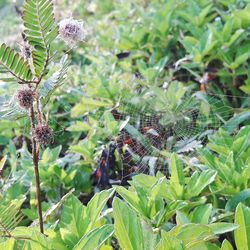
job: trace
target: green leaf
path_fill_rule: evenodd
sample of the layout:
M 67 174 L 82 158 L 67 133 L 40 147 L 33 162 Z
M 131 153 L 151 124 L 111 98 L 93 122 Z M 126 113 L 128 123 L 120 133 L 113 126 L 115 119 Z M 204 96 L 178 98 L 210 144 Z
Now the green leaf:
M 16 250 L 18 246 L 17 243 L 18 242 L 14 239 L 9 239 L 1 243 L 0 244 L 0 249 L 12 250 Z
M 221 249 L 222 250 L 234 250 L 233 247 L 228 240 L 225 239 L 222 244 Z
M 77 117 L 85 115 L 87 112 L 91 112 L 99 108 L 106 107 L 111 107 L 112 105 L 112 103 L 108 101 L 101 101 L 86 97 L 83 97 L 80 102 L 80 103 L 74 106 L 71 112 L 71 116 L 73 117 Z
M 162 238 L 158 244 L 157 245 L 155 249 L 156 250 L 167 250 L 165 249 L 172 250 L 185 250 L 185 248 L 181 241 L 176 238 L 169 236 L 170 235 L 166 232 L 165 231 L 161 231 Z
M 83 250 L 87 249 L 96 250 L 100 248 L 105 242 L 108 239 L 113 235 L 114 231 L 113 225 L 105 225 L 101 227 L 93 230 L 88 233 L 89 234 L 84 235 L 73 249 L 74 250 Z
M 125 203 L 116 197 L 113 202 L 113 208 L 115 232 L 117 238 L 121 249 L 128 250 L 144 250 L 143 237 L 142 228 L 141 223 L 135 212 Z
M 144 212 L 147 213 L 147 211 L 144 211 L 142 207 L 140 205 L 140 199 L 137 194 L 137 193 L 131 191 L 121 186 L 119 186 L 118 188 L 117 186 L 117 191 L 126 202 L 129 203 L 130 206 L 139 213 L 144 214 Z M 141 198 L 143 198 L 142 196 Z
M 250 189 L 245 189 L 247 190 L 244 190 L 238 193 L 229 200 L 228 201 L 226 204 L 225 209 L 227 211 L 233 211 L 235 210 L 239 203 L 244 201 L 250 197 Z
M 87 232 L 92 229 L 92 228 L 97 221 L 108 200 L 112 197 L 116 189 L 112 188 L 111 189 L 102 191 L 98 193 L 97 192 L 94 196 L 90 201 L 87 206 L 86 215 L 84 218 L 84 225 L 86 229 L 85 228 L 84 232 Z
M 62 206 L 67 199 L 74 191 L 74 189 L 73 189 L 68 192 L 68 193 L 63 196 L 59 202 L 55 204 L 51 207 L 45 212 L 43 214 L 43 221 L 46 222 L 48 218 L 49 217 L 53 214 L 55 214 Z M 39 221 L 38 219 L 34 221 L 33 220 L 32 226 L 37 226 L 39 225 Z
M 244 205 L 240 203 L 237 207 L 236 209 L 235 216 L 235 223 L 239 225 L 239 226 L 238 230 L 237 228 L 234 234 L 235 238 L 235 242 L 237 247 L 237 249 L 250 249 L 250 226 L 249 228 L 250 222 L 250 208 L 249 208 Z
M 250 111 L 246 111 L 235 115 L 234 117 L 229 120 L 224 124 L 223 129 L 229 132 L 230 133 L 231 133 L 242 123 L 249 120 L 250 116 Z
M 170 181 L 175 192 L 177 196 L 181 198 L 183 193 L 184 186 L 185 180 L 184 176 L 183 167 L 181 160 L 179 159 L 178 158 L 176 154 L 172 154 L 171 157 L 170 161 L 171 163 L 171 176 Z
M 171 237 L 175 237 L 180 240 L 185 244 L 185 247 L 190 247 L 195 244 L 199 241 L 207 241 L 216 237 L 212 230 L 208 226 L 204 225 L 189 223 L 189 224 L 177 226 L 172 229 L 169 233 Z
M 12 234 L 16 239 L 23 238 L 30 238 L 30 240 L 20 241 L 18 242 L 22 244 L 22 248 L 17 248 L 20 249 L 27 249 L 46 250 L 52 250 L 51 240 L 43 234 L 38 231 L 37 230 L 37 229 L 25 227 L 17 227 L 12 233 Z
M 0 48 L 0 63 L 20 81 L 28 81 L 32 80 L 33 76 L 30 68 L 28 63 L 16 52 L 5 44 L 2 44 Z
M 88 206 L 83 206 L 79 200 L 75 196 L 71 195 L 69 196 L 64 204 L 64 208 L 61 216 L 60 227 L 60 233 L 63 240 L 66 244 L 72 248 L 76 245 L 83 236 L 85 234 L 92 230 L 95 224 L 98 220 L 100 218 L 100 214 L 109 198 L 112 196 L 115 190 L 113 189 L 109 189 L 96 194 L 95 195 L 88 204 Z
M 208 224 L 209 220 L 210 217 L 212 212 L 212 208 L 213 208 L 211 204 L 206 204 L 199 206 L 195 208 L 190 217 L 191 222 L 195 223 L 204 224 Z
M 27 0 L 24 5 L 23 18 L 25 28 L 24 32 L 29 43 L 33 48 L 32 52 L 33 64 L 35 69 L 35 73 L 38 78 L 43 74 L 49 59 L 49 51 L 51 42 L 57 37 L 58 33 L 58 28 L 56 24 L 53 9 L 53 5 L 51 0 Z
M 239 227 L 237 224 L 221 222 L 222 223 L 216 223 L 208 224 L 208 227 L 212 230 L 214 234 L 222 234 L 233 231 Z
M 217 172 L 213 170 L 205 170 L 200 173 L 196 172 L 192 175 L 186 187 L 186 197 L 189 198 L 197 196 L 202 192 L 202 190 L 215 180 L 215 178 L 217 174 Z
M 62 213 L 61 216 L 60 225 L 60 229 L 59 229 L 62 239 L 65 243 L 67 245 L 71 247 L 72 248 L 76 245 L 79 240 L 83 235 L 85 231 L 85 225 L 83 224 L 83 220 L 84 216 L 86 213 L 86 207 L 84 207 L 81 203 L 74 195 L 70 195 L 64 204 L 64 208 Z

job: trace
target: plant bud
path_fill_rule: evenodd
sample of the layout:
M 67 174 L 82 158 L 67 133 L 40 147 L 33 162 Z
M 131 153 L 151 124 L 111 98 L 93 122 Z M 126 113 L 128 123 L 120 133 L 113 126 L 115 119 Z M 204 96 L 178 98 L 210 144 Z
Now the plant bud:
M 34 139 L 35 137 L 36 142 L 42 145 L 46 145 L 50 143 L 52 141 L 53 137 L 53 130 L 47 125 L 38 125 L 33 131 Z
M 16 96 L 18 101 L 19 106 L 25 109 L 30 109 L 32 107 L 35 97 L 35 93 L 32 89 L 28 88 L 24 88 L 26 89 L 22 89 L 18 91 Z

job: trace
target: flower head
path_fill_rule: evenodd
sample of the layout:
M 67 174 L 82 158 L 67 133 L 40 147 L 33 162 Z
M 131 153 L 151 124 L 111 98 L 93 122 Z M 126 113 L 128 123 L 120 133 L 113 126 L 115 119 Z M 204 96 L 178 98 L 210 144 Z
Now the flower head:
M 19 90 L 16 95 L 17 100 L 20 107 L 26 109 L 28 109 L 32 107 L 35 97 L 36 93 L 35 95 L 34 89 L 33 91 L 31 88 L 26 88 Z
M 82 21 L 75 20 L 71 18 L 67 19 L 65 19 L 60 22 L 59 25 L 59 34 L 61 39 L 65 41 L 68 45 L 72 47 L 78 42 L 83 40 L 85 36 L 85 33 Z
M 47 145 L 48 144 L 52 141 L 53 137 L 53 130 L 47 125 L 38 125 L 33 131 L 34 139 L 35 137 L 36 142 L 43 145 Z
M 25 60 L 29 60 L 31 58 L 32 54 L 32 50 L 31 46 L 30 46 L 27 44 L 26 44 L 22 46 L 21 51 L 22 56 Z

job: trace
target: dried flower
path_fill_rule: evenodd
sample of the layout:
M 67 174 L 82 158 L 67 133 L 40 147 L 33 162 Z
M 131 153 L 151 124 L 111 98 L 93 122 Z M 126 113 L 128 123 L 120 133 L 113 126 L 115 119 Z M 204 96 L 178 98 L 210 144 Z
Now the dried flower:
M 18 101 L 19 106 L 25 109 L 28 109 L 32 107 L 35 97 L 35 91 L 30 88 L 26 88 L 19 90 L 16 95 L 16 97 Z
M 59 25 L 59 34 L 61 39 L 63 40 L 71 47 L 75 46 L 75 44 L 79 41 L 83 41 L 84 37 L 85 37 L 85 33 L 82 21 L 75 20 L 71 18 L 67 19 L 65 19 L 60 22 Z
M 39 125 L 33 130 L 33 134 L 35 139 L 39 144 L 46 145 L 50 143 L 52 141 L 53 137 L 53 130 L 47 125 Z
M 29 60 L 30 59 L 32 54 L 32 50 L 31 46 L 30 46 L 27 44 L 26 44 L 22 46 L 21 51 L 22 56 L 25 60 Z

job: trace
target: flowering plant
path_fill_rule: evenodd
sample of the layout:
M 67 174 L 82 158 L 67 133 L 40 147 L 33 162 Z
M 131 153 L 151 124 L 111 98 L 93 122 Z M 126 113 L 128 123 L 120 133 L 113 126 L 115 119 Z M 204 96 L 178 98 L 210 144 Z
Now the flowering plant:
M 53 58 L 51 51 L 51 43 L 59 36 L 71 47 L 75 46 L 77 42 L 83 40 L 83 23 L 72 19 L 66 19 L 60 22 L 59 27 L 55 20 L 52 0 L 27 0 L 24 5 L 24 10 L 22 14 L 24 29 L 22 36 L 24 41 L 24 45 L 20 54 L 5 44 L 0 45 L 0 63 L 7 72 L 11 74 L 16 81 L 22 86 L 15 95 L 9 102 L 10 109 L 14 105 L 20 112 L 29 116 L 31 125 L 32 149 L 32 153 L 35 176 L 38 214 L 39 218 L 40 232 L 44 233 L 43 223 L 43 219 L 41 201 L 41 193 L 39 171 L 39 157 L 40 147 L 48 145 L 53 138 L 53 130 L 50 128 L 43 112 L 43 106 L 45 105 L 49 95 L 65 78 L 68 64 L 66 55 L 61 61 L 61 69 L 55 73 L 48 79 L 44 81 L 49 72 L 48 67 Z

